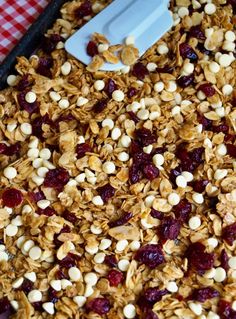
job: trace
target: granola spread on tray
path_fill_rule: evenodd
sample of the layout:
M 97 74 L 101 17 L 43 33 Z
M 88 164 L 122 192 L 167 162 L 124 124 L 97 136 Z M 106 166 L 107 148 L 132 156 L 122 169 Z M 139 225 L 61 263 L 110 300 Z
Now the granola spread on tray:
M 173 16 L 173 28 L 137 61 L 126 52 L 127 65 L 119 72 L 113 73 L 91 70 L 67 54 L 64 49 L 64 40 L 83 24 L 107 5 L 109 1 L 84 1 L 67 2 L 61 10 L 61 17 L 48 32 L 39 52 L 28 59 L 19 56 L 16 68 L 17 75 L 8 76 L 9 87 L 0 93 L 1 136 L 0 149 L 1 180 L 0 207 L 0 313 L 7 311 L 11 318 L 52 318 L 163 319 L 167 318 L 236 319 L 236 109 L 235 14 L 236 0 L 172 0 L 170 6 Z M 107 59 L 113 54 L 109 46 L 97 48 L 98 43 L 90 44 L 90 54 L 100 59 L 99 51 Z M 135 47 L 129 40 L 126 48 L 136 58 Z

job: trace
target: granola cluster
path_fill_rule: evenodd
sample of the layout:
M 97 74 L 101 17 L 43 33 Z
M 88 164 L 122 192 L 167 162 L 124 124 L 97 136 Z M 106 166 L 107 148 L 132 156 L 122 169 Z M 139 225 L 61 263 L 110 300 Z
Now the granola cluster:
M 29 58 L 19 57 L 15 74 L 8 77 L 9 87 L 0 93 L 0 164 L 1 168 L 0 217 L 0 313 L 6 312 L 10 318 L 27 319 L 31 318 L 82 319 L 139 319 L 236 319 L 236 101 L 235 0 L 172 0 L 169 5 L 173 15 L 173 28 L 136 62 L 130 58 L 123 69 L 115 73 L 90 70 L 64 51 L 64 40 L 112 1 L 75 0 L 66 3 L 61 10 L 61 16 L 47 33 L 38 54 Z M 129 44 L 125 49 L 135 48 Z

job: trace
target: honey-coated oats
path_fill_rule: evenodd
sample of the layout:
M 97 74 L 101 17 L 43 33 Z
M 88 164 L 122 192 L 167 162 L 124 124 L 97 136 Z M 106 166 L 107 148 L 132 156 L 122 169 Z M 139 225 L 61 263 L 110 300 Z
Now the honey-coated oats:
M 125 318 L 146 319 L 236 319 L 236 103 L 235 0 L 214 0 L 210 2 L 190 0 L 171 0 L 169 7 L 173 15 L 173 27 L 140 58 L 135 44 L 110 44 L 108 39 L 94 30 L 87 50 L 91 55 L 91 62 L 87 67 L 65 52 L 64 43 L 68 37 L 112 1 L 74 0 L 66 3 L 61 9 L 61 16 L 47 33 L 39 51 L 28 59 L 19 56 L 16 67 L 16 81 L 9 81 L 9 87 L 0 93 L 0 165 L 1 169 L 0 216 L 0 313 L 7 311 L 10 318 L 29 319 L 53 318 L 58 319 L 121 319 Z M 121 60 L 125 67 L 117 72 L 105 72 L 100 69 L 105 62 L 116 63 Z M 26 99 L 27 92 L 36 93 L 36 100 L 30 104 Z

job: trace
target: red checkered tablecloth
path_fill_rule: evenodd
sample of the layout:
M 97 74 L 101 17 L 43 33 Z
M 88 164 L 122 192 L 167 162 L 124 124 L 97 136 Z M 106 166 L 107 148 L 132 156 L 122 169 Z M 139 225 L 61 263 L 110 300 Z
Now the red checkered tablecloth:
M 39 15 L 50 1 L 51 0 L 0 0 L 0 63 L 4 60 L 5 57 L 18 42 L 23 35 L 26 31 Z

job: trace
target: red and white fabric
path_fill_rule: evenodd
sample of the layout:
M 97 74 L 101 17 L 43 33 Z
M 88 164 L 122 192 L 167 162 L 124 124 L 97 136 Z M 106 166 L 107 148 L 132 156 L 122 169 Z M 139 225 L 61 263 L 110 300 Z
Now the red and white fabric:
M 50 1 L 51 0 L 0 0 L 0 64 L 6 56 L 18 42 L 30 26 L 37 18 Z

